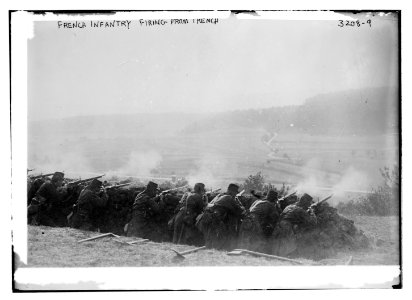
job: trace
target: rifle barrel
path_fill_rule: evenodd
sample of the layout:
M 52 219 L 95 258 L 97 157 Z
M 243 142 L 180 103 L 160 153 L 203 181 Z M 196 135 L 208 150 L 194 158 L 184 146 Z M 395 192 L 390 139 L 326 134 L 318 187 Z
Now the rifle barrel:
M 170 192 L 173 191 L 178 190 L 184 188 L 185 188 L 189 185 L 184 185 L 186 186 L 178 187 L 162 191 L 161 194 L 165 194 Z
M 101 175 L 85 179 L 71 182 L 68 183 L 68 185 L 76 185 L 81 183 L 90 181 L 96 179 L 98 179 L 106 175 L 104 174 L 102 175 Z
M 242 196 L 245 191 L 246 190 L 243 190 L 237 194 L 236 197 Z
M 130 183 L 123 183 L 125 184 L 120 184 L 107 187 L 105 188 L 108 189 L 112 189 L 121 187 L 126 186 L 132 184 Z
M 278 200 L 283 200 L 297 193 L 297 191 L 295 191 L 291 193 L 287 195 L 286 195 Z
M 212 190 L 206 193 L 207 194 L 209 194 L 210 195 L 215 193 L 221 190 L 221 188 L 213 190 Z
M 325 202 L 331 198 L 332 198 L 334 194 L 330 194 L 330 195 L 324 198 L 317 203 L 318 204 L 324 203 Z
M 49 173 L 47 174 L 43 174 L 34 176 L 30 176 L 31 179 L 34 179 L 41 178 L 53 175 L 55 173 Z

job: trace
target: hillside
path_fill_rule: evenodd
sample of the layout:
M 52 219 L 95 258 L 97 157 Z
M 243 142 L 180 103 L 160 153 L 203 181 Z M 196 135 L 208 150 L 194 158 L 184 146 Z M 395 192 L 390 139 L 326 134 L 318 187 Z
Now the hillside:
M 345 135 L 361 134 L 359 135 L 394 133 L 398 131 L 398 89 L 385 87 L 355 90 L 351 90 L 320 95 L 306 100 L 303 105 L 282 107 L 276 107 L 264 109 L 254 109 L 221 113 L 194 123 L 184 129 L 185 133 L 193 133 L 207 131 L 222 128 L 238 127 L 257 128 L 263 128 L 270 132 L 283 133 L 302 133 L 320 135 L 332 135 L 336 134 Z
M 395 129 L 391 124 L 396 123 L 396 105 L 388 105 L 396 102 L 394 91 L 374 89 L 361 95 L 368 95 L 367 104 L 355 97 L 358 91 L 319 96 L 308 100 L 304 105 L 208 114 L 185 114 L 181 113 L 97 116 L 82 116 L 64 119 L 28 122 L 28 168 L 34 168 L 36 173 L 48 173 L 58 170 L 65 171 L 66 175 L 89 177 L 96 174 L 123 176 L 171 178 L 172 174 L 188 179 L 190 184 L 205 182 L 208 187 L 224 187 L 232 181 L 241 182 L 250 175 L 261 171 L 269 181 L 279 184 L 286 183 L 325 186 L 331 187 L 343 183 L 348 190 L 369 190 L 371 185 L 379 185 L 381 180 L 379 168 L 393 165 L 398 158 L 398 135 L 389 133 Z
M 384 134 L 397 132 L 398 104 L 398 90 L 394 88 L 386 88 L 382 87 L 323 94 L 306 100 L 303 105 L 231 111 L 227 112 L 202 114 L 198 113 L 178 113 L 84 116 L 61 119 L 29 122 L 29 138 L 43 137 L 47 133 L 50 137 L 63 135 L 67 137 L 74 135 L 78 137 L 99 138 L 157 135 L 168 136 L 178 133 L 194 133 L 240 127 L 264 129 L 270 132 L 285 133 L 332 134 Z
M 179 113 L 161 113 L 145 114 L 143 114 L 106 115 L 82 116 L 59 119 L 53 119 L 37 121 L 29 121 L 28 126 L 28 133 L 29 141 L 37 139 L 39 137 L 43 138 L 62 139 L 60 138 L 70 139 L 75 138 L 100 139 L 116 137 L 118 138 L 134 136 L 164 136 L 172 135 L 199 118 L 199 114 Z

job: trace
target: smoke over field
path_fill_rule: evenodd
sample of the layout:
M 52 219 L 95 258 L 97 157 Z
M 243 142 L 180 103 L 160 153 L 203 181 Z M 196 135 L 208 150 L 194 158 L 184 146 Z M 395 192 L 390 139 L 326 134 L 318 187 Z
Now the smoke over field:
M 151 150 L 152 151 L 138 152 L 131 152 L 127 161 L 124 165 L 117 169 L 109 171 L 106 175 L 108 176 L 112 175 L 117 176 L 131 177 L 135 176 L 140 177 L 149 177 L 153 174 L 151 172 L 158 167 L 162 160 L 161 156 L 157 151 Z
M 335 194 L 331 203 L 348 199 L 358 192 L 369 191 L 371 186 L 379 185 L 382 179 L 379 170 L 385 166 L 392 166 L 397 158 L 396 136 L 387 135 L 373 136 L 314 136 L 302 134 L 277 134 L 272 144 L 279 148 L 276 154 L 262 142 L 262 128 L 241 128 L 237 127 L 203 132 L 199 135 L 182 130 L 191 124 L 192 120 L 159 124 L 159 120 L 146 118 L 145 130 L 139 130 L 140 123 L 126 122 L 129 126 L 126 130 L 99 125 L 99 119 L 95 119 L 95 124 L 85 129 L 80 121 L 78 129 L 71 119 L 61 121 L 51 129 L 48 123 L 37 123 L 30 127 L 28 145 L 28 168 L 35 168 L 34 173 L 46 173 L 58 170 L 65 171 L 68 176 L 91 176 L 95 174 L 103 174 L 107 176 L 147 178 L 163 180 L 171 180 L 172 176 L 186 178 L 192 186 L 195 182 L 204 182 L 208 188 L 224 188 L 231 182 L 241 183 L 250 175 L 261 171 L 267 182 L 277 185 L 284 183 L 295 186 L 299 191 L 312 194 L 316 197 L 322 197 L 331 193 Z M 166 132 L 160 129 L 171 126 L 175 128 Z M 104 117 L 103 123 L 110 122 L 110 118 Z
M 379 183 L 373 181 L 367 172 L 361 170 L 351 165 L 339 175 L 335 175 L 335 183 L 330 184 L 331 182 L 321 174 L 312 172 L 309 170 L 319 170 L 320 159 L 319 158 L 310 160 L 302 169 L 303 169 L 304 180 L 296 185 L 294 188 L 300 193 L 307 193 L 313 195 L 318 195 L 325 196 L 333 193 L 333 198 L 328 202 L 332 204 L 336 204 L 339 202 L 344 202 L 351 199 L 351 196 L 368 193 L 374 185 Z
M 231 164 L 230 160 L 226 157 L 219 154 L 206 153 L 197 160 L 196 161 L 195 169 L 189 170 L 189 173 L 186 178 L 191 186 L 198 182 L 204 182 L 207 188 L 222 188 L 229 184 L 230 179 L 230 175 L 225 179 L 225 174 L 233 174 L 233 175 L 237 174 L 236 169 L 236 164 Z
M 372 185 L 372 182 L 369 182 L 368 174 L 356 169 L 352 166 L 346 170 L 342 176 L 342 179 L 335 185 L 332 188 L 334 195 L 339 196 L 344 196 L 345 191 L 360 192 L 364 192 L 369 191 Z

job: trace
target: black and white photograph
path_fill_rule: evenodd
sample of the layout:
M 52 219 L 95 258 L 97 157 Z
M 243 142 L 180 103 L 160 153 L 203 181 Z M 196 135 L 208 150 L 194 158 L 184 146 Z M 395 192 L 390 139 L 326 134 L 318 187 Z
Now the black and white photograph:
M 401 160 L 401 10 L 320 11 L 230 10 L 200 11 L 120 11 L 10 11 L 12 151 L 13 288 L 18 291 L 101 290 L 186 290 L 397 288 L 402 287 Z M 237 273 L 239 278 L 227 284 L 218 280 Z M 176 280 L 161 280 L 163 275 Z

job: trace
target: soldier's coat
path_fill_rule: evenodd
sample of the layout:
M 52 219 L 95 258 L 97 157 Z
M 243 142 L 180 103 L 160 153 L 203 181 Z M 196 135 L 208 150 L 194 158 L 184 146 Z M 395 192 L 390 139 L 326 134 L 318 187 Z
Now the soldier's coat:
M 161 235 L 160 229 L 156 221 L 156 217 L 160 214 L 161 208 L 159 204 L 156 200 L 159 198 L 155 197 L 151 197 L 144 191 L 137 196 L 133 205 L 132 220 L 128 223 L 127 232 L 127 236 L 134 236 L 152 240 L 157 241 L 161 240 Z
M 239 240 L 239 248 L 260 252 L 271 253 L 271 244 L 269 240 L 276 225 L 279 219 L 279 213 L 275 204 L 266 200 L 256 200 L 252 205 L 248 214 L 243 220 L 240 227 Z
M 99 193 L 88 188 L 85 188 L 80 194 L 79 198 L 77 202 L 77 210 L 73 214 L 71 227 L 86 230 L 97 230 L 100 226 L 101 221 L 102 213 L 101 209 L 105 207 L 108 200 L 107 196 L 105 192 L 101 192 Z
M 197 223 L 197 226 L 204 236 L 206 247 L 220 249 L 234 249 L 237 244 L 237 238 L 241 217 L 244 212 L 244 209 L 240 202 L 232 196 L 228 194 L 222 194 L 215 197 L 211 203 L 207 207 L 203 215 Z
M 174 220 L 174 224 L 173 243 L 183 244 L 200 245 L 202 242 L 201 232 L 197 229 L 195 225 L 197 216 L 202 213 L 205 204 L 202 195 L 195 193 L 188 195 L 184 202 L 182 207 L 176 215 Z

